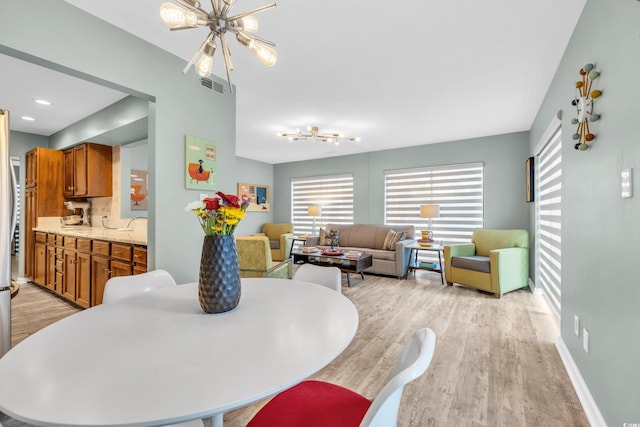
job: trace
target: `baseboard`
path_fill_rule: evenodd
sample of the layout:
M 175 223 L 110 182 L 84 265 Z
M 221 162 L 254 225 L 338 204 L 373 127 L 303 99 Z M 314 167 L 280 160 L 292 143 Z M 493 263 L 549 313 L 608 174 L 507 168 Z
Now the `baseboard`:
M 531 292 L 538 295 L 544 294 L 544 292 L 541 288 L 537 288 L 531 278 L 528 278 L 528 285 Z
M 582 405 L 586 415 L 592 427 L 608 427 L 600 412 L 598 407 L 581 375 L 581 374 L 561 336 L 556 341 L 556 346 L 574 388 Z

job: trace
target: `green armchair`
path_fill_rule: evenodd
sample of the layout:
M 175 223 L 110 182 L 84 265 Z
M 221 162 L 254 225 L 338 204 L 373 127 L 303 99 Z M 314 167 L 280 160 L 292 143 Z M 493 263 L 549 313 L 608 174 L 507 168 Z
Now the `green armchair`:
M 272 259 L 275 261 L 282 261 L 287 259 L 290 257 L 291 247 L 294 235 L 293 234 L 293 224 L 289 223 L 264 223 L 262 229 L 262 233 L 257 235 L 263 235 L 268 237 L 269 243 L 271 249 Z
M 292 267 L 290 257 L 283 261 L 272 261 L 269 239 L 265 236 L 236 236 L 236 243 L 240 272 L 240 277 L 258 277 L 281 278 L 290 279 Z
M 452 244 L 444 246 L 445 270 L 445 277 L 449 285 L 456 283 L 472 287 L 495 294 L 498 298 L 507 292 L 528 286 L 529 268 L 529 233 L 525 230 L 506 230 L 476 229 L 473 233 L 471 243 Z

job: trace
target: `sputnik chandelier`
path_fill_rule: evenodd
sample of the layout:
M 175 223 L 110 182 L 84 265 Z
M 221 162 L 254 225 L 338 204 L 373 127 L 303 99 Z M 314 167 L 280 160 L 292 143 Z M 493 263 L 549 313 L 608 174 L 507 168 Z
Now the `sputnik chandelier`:
M 224 60 L 228 83 L 231 90 L 230 71 L 233 71 L 230 52 L 225 36 L 227 32 L 233 33 L 238 41 L 254 53 L 263 64 L 269 67 L 273 66 L 277 60 L 277 53 L 274 48 L 276 43 L 254 35 L 259 26 L 258 21 L 253 14 L 276 7 L 276 3 L 269 4 L 246 12 L 231 16 L 227 16 L 237 0 L 211 0 L 212 12 L 209 13 L 202 9 L 198 0 L 174 0 L 182 6 L 168 2 L 163 3 L 160 8 L 160 16 L 165 25 L 172 31 L 203 27 L 208 27 L 210 32 L 195 52 L 183 71 L 185 75 L 198 57 L 203 52 L 195 66 L 197 74 L 203 77 L 208 77 L 212 74 L 213 56 L 218 46 L 216 40 L 220 43 Z
M 320 134 L 317 126 L 308 126 L 306 131 L 311 132 L 306 134 L 302 133 L 300 129 L 296 129 L 295 133 L 289 133 L 281 132 L 276 135 L 281 136 L 288 137 L 289 141 L 305 140 L 309 138 L 312 138 L 319 141 L 333 143 L 337 145 L 339 144 L 340 140 L 354 141 L 356 142 L 360 141 L 360 137 L 347 137 L 340 133 Z

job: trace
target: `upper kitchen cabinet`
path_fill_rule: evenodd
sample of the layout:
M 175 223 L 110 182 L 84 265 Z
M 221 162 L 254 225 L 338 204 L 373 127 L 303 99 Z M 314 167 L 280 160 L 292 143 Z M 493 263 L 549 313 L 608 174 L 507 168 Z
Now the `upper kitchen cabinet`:
M 93 143 L 85 143 L 68 149 L 63 152 L 64 156 L 64 194 L 65 198 L 83 197 L 108 197 L 112 196 L 112 147 Z

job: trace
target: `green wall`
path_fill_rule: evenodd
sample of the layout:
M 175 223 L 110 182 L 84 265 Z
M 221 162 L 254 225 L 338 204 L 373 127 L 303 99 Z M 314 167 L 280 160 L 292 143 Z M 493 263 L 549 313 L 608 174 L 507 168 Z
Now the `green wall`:
M 196 281 L 202 242 L 202 233 L 195 218 L 183 209 L 187 203 L 198 198 L 200 192 L 184 189 L 184 135 L 189 134 L 215 141 L 217 146 L 219 188 L 226 192 L 235 192 L 237 180 L 235 169 L 235 95 L 231 94 L 225 84 L 225 94 L 219 94 L 201 86 L 195 74 L 183 75 L 184 61 L 82 11 L 61 0 L 3 0 L 0 6 L 0 52 L 120 90 L 149 102 L 149 168 L 150 175 L 149 238 L 149 268 L 164 268 L 171 272 L 178 282 Z
M 525 199 L 525 179 L 524 166 L 528 153 L 529 132 L 521 132 L 473 139 L 389 150 L 315 160 L 278 164 L 274 166 L 274 186 L 276 190 L 274 196 L 279 202 L 275 204 L 274 215 L 275 222 L 290 221 L 291 211 L 291 178 L 298 177 L 351 173 L 354 177 L 354 222 L 359 223 L 384 223 L 384 171 L 388 170 L 473 162 L 484 162 L 484 219 L 486 228 L 520 228 L 529 229 L 529 209 Z
M 621 426 L 625 423 L 640 423 L 640 290 L 637 266 L 640 253 L 640 140 L 637 124 L 640 113 L 638 98 L 640 94 L 640 2 L 627 0 L 588 0 L 574 33 L 531 130 L 530 146 L 532 150 L 557 110 L 562 109 L 562 261 L 561 336 L 608 426 Z M 569 122 L 576 114 L 570 102 L 574 96 L 574 82 L 579 78 L 578 71 L 587 63 L 594 63 L 602 75 L 596 85 L 604 94 L 595 104 L 595 110 L 602 115 L 602 120 L 590 127 L 598 136 L 589 152 L 574 151 L 572 136 L 576 127 Z M 634 168 L 633 186 L 636 194 L 631 199 L 621 199 L 620 174 L 622 168 Z M 589 354 L 582 349 L 582 338 L 573 334 L 573 316 L 577 314 L 590 333 L 591 343 Z

